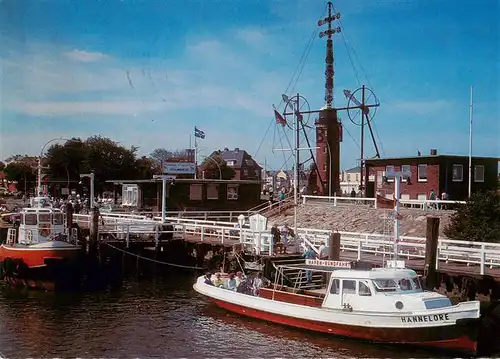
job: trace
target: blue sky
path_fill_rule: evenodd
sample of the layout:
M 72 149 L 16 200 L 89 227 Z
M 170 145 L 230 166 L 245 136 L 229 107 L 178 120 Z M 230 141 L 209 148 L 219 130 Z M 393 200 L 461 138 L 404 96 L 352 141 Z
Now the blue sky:
M 228 1 L 51 0 L 4 0 L 0 2 L 1 84 L 1 132 L 0 159 L 17 153 L 37 155 L 46 141 L 56 137 L 85 137 L 95 134 L 107 136 L 127 146 L 137 145 L 141 154 L 148 154 L 155 148 L 187 148 L 195 125 L 206 133 L 206 139 L 198 141 L 203 155 L 225 147 L 246 149 L 261 162 L 278 169 L 290 154 L 272 150 L 286 146 L 285 133 L 274 124 L 272 105 L 278 104 L 325 9 L 324 0 Z M 383 156 L 407 156 L 437 148 L 440 153 L 467 155 L 468 149 L 470 84 L 475 86 L 474 137 L 473 154 L 500 157 L 500 6 L 498 1 L 392 0 L 339 0 L 333 4 L 341 14 L 342 34 L 335 34 L 335 105 L 346 106 L 343 89 L 354 90 L 364 83 L 373 89 L 381 104 L 373 121 Z M 324 105 L 324 64 L 325 40 L 315 37 L 298 80 L 288 94 L 299 92 L 309 101 L 312 110 Z M 352 124 L 345 113 L 340 115 L 345 125 L 344 141 L 341 147 L 341 168 L 353 167 L 359 157 L 359 128 Z M 366 156 L 374 155 L 370 137 L 366 137 Z

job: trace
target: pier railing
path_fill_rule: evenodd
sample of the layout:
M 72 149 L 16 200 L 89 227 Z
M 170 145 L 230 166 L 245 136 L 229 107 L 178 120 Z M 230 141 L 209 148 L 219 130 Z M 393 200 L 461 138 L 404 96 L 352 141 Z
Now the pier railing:
M 144 219 L 145 216 L 117 214 L 102 214 L 100 218 L 100 234 L 107 234 L 115 240 L 124 241 L 128 244 L 132 241 L 154 240 L 158 244 L 162 233 L 169 233 L 175 238 L 197 237 L 202 242 L 229 244 L 241 244 L 247 252 L 253 252 L 259 254 L 270 254 L 274 252 L 271 232 L 253 232 L 246 225 L 241 229 L 235 226 L 234 222 L 215 221 L 174 217 L 168 217 L 166 223 L 162 224 L 160 218 Z M 438 239 L 437 266 L 441 263 L 454 263 L 478 267 L 479 274 L 484 275 L 487 268 L 500 268 L 500 244 L 481 242 L 460 241 L 447 239 Z M 394 241 L 392 237 L 384 234 L 348 232 L 341 231 L 341 252 L 354 253 L 356 259 L 361 260 L 368 255 L 380 257 L 380 264 L 394 256 Z M 421 237 L 402 236 L 397 245 L 398 257 L 408 259 L 425 259 L 425 245 L 426 239 Z M 291 243 L 296 248 L 297 252 L 301 252 L 301 243 L 304 242 L 312 246 L 316 252 L 321 244 L 327 240 L 333 232 L 328 230 L 305 228 L 297 228 L 297 239 Z M 89 216 L 76 214 L 73 218 L 81 225 L 88 225 Z
M 374 208 L 377 208 L 377 198 L 345 197 L 334 197 L 324 196 L 302 195 L 302 204 L 315 204 L 339 206 L 362 206 Z M 454 208 L 458 205 L 463 205 L 467 202 L 463 201 L 441 200 L 420 200 L 400 199 L 400 204 L 409 208 L 416 208 L 427 211 L 450 209 Z

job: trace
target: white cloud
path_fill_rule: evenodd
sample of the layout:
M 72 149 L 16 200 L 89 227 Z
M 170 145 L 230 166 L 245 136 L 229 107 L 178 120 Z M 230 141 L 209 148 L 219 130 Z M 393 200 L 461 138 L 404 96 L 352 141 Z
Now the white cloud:
M 60 116 L 83 115 L 120 115 L 141 114 L 159 111 L 162 109 L 162 104 L 158 102 L 152 102 L 146 103 L 138 101 L 67 101 L 65 102 L 24 102 L 14 103 L 12 106 L 17 112 L 34 116 Z
M 63 52 L 63 55 L 72 60 L 80 62 L 95 62 L 100 61 L 104 59 L 108 56 L 100 52 L 91 52 L 75 49 L 74 50 L 67 52 Z

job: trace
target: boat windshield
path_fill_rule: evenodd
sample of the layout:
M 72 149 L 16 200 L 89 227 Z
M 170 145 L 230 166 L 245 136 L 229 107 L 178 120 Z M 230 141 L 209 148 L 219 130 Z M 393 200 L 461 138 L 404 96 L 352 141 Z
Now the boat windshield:
M 410 277 L 408 278 L 402 278 L 397 280 L 389 279 L 374 279 L 373 282 L 376 290 L 379 292 L 410 291 L 415 292 L 415 291 L 419 292 L 423 291 L 422 286 L 418 277 Z

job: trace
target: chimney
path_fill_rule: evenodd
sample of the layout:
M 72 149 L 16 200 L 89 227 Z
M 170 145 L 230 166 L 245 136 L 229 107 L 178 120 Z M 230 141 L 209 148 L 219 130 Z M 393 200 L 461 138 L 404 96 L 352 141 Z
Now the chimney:
M 437 154 L 437 149 L 431 149 L 430 152 L 431 157 L 432 156 L 436 156 Z

